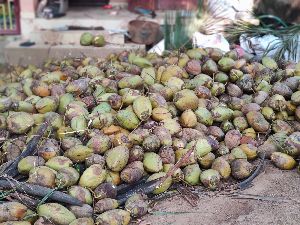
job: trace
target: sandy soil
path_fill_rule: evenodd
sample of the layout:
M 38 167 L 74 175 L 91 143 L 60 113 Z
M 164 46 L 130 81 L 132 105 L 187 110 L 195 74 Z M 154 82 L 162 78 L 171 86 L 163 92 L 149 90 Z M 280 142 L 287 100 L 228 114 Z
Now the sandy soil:
M 300 225 L 300 176 L 295 170 L 291 171 L 283 171 L 276 168 L 268 162 L 264 171 L 254 181 L 251 187 L 241 192 L 243 196 L 251 194 L 264 197 L 264 200 L 242 199 L 237 199 L 230 196 L 228 192 L 199 191 L 199 199 L 196 207 L 191 206 L 179 193 L 175 196 L 158 202 L 152 209 L 153 214 L 149 214 L 132 224 L 147 225 L 249 225 Z M 169 213 L 171 212 L 181 212 L 179 213 Z

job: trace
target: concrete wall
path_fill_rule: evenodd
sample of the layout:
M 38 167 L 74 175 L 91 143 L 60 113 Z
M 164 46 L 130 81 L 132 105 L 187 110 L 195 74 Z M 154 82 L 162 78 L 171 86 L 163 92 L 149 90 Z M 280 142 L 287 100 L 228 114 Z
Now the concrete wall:
M 11 42 L 16 41 L 20 39 L 20 36 L 0 36 L 0 64 L 3 64 L 5 61 L 5 54 L 4 56 L 5 50 L 5 46 Z

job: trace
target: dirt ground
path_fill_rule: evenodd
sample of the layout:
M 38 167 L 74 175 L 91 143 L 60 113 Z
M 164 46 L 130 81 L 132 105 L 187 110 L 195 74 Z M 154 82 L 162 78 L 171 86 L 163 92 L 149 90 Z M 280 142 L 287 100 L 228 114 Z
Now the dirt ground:
M 148 225 L 296 225 L 300 225 L 300 176 L 295 170 L 291 171 L 283 171 L 276 168 L 268 162 L 264 170 L 253 182 L 251 187 L 241 192 L 243 197 L 252 195 L 263 197 L 265 200 L 249 199 L 238 199 L 234 198 L 227 193 L 207 191 L 199 191 L 199 199 L 196 208 L 192 206 L 178 194 L 175 196 L 158 202 L 152 209 L 152 214 L 148 214 L 139 221 L 131 224 Z

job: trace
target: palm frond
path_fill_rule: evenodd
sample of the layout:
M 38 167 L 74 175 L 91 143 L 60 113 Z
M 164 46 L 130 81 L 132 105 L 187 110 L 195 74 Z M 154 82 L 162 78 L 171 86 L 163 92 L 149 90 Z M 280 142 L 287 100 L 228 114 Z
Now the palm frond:
M 293 25 L 284 27 L 277 29 L 273 27 L 261 25 L 257 26 L 240 21 L 233 24 L 227 26 L 225 30 L 226 37 L 231 41 L 237 41 L 242 34 L 246 38 L 254 38 L 261 37 L 265 35 L 273 35 L 278 38 L 271 42 L 270 42 L 267 48 L 263 54 L 266 55 L 273 51 L 275 51 L 274 57 L 277 59 L 283 58 L 286 56 L 291 59 L 295 60 L 297 58 L 297 54 L 299 50 L 300 44 L 300 25 L 298 24 Z

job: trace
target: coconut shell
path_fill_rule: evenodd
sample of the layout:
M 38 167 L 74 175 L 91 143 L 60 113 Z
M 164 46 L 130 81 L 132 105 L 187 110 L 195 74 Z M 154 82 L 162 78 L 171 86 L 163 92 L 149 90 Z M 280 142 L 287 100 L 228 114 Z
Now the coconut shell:
M 151 116 L 152 112 L 152 107 L 151 102 L 148 97 L 142 96 L 138 96 L 133 102 L 133 108 L 134 112 L 141 121 L 145 121 L 146 120 Z
M 128 198 L 125 204 L 125 209 L 131 213 L 129 214 L 133 217 L 138 218 L 144 215 L 148 212 L 148 203 L 145 196 L 141 194 L 134 194 Z
M 209 59 L 203 64 L 202 68 L 202 72 L 211 76 L 217 73 L 218 71 L 218 67 L 214 60 Z
M 34 124 L 34 120 L 32 116 L 28 113 L 24 112 L 14 112 L 7 117 L 7 127 L 10 132 L 17 134 L 23 134 L 27 132 Z
M 83 203 L 91 205 L 93 202 L 93 200 L 91 192 L 87 189 L 83 187 L 79 186 L 73 186 L 68 189 L 68 194 L 73 197 L 77 199 Z
M 46 83 L 37 81 L 33 81 L 32 84 L 32 93 L 37 96 L 44 97 L 49 96 L 51 93 L 49 87 Z
M 116 116 L 116 118 L 119 124 L 124 128 L 129 130 L 133 130 L 139 126 L 140 121 L 136 115 L 131 108 L 126 108 L 126 110 L 119 110 Z
M 105 198 L 103 199 L 102 199 L 96 202 L 94 206 L 94 213 L 102 213 L 109 210 L 116 209 L 119 205 L 117 200 L 109 198 Z
M 205 108 L 199 107 L 195 112 L 197 119 L 198 122 L 203 124 L 207 126 L 208 126 L 212 125 L 213 121 L 213 117 L 210 111 Z
M 147 152 L 157 152 L 160 147 L 160 145 L 161 143 L 159 138 L 155 135 L 149 135 L 149 136 L 145 138 L 142 144 L 143 149 Z
M 219 184 L 220 180 L 220 175 L 218 171 L 211 169 L 207 169 L 209 170 L 205 170 L 201 173 L 200 178 L 201 183 L 206 187 L 213 190 L 217 188 Z
M 278 66 L 275 60 L 271 58 L 266 56 L 267 57 L 263 57 L 262 60 L 262 64 L 268 68 L 272 69 L 273 70 L 277 69 L 278 67 Z
M 4 222 L 9 221 L 13 221 L 22 220 L 25 216 L 27 211 L 27 207 L 24 205 L 18 202 L 14 202 L 13 201 L 9 202 L 5 202 L 1 204 L 0 205 L 0 220 L 1 224 Z
M 141 94 L 139 90 L 128 89 L 128 91 L 122 95 L 122 101 L 125 106 L 131 105 L 135 99 L 139 97 Z M 124 90 L 126 89 L 122 89 L 120 90 Z
M 132 75 L 134 76 L 126 77 L 122 78 L 118 83 L 118 87 L 122 89 L 125 88 L 138 89 L 142 87 L 143 86 L 143 82 L 144 82 L 142 78 L 141 77 L 137 75 Z
M 188 61 L 185 67 L 186 71 L 190 74 L 193 75 L 197 75 L 201 73 L 201 66 L 200 61 L 196 60 L 191 60 L 189 61 Z
M 105 39 L 103 35 L 98 35 L 93 37 L 93 42 L 92 40 L 93 45 L 97 47 L 101 47 L 105 45 Z
M 247 159 L 247 156 L 241 148 L 237 147 L 233 149 L 232 149 L 230 154 L 229 157 L 230 157 L 229 161 L 231 161 L 235 159 Z
M 209 52 L 209 56 L 216 62 L 220 60 L 222 58 L 223 54 L 223 53 L 220 49 L 216 48 L 212 48 Z
M 95 154 L 102 154 L 106 152 L 111 146 L 111 142 L 109 137 L 105 135 L 96 135 L 89 140 L 87 144 L 87 147 L 91 148 Z
M 275 133 L 285 133 L 289 135 L 290 134 L 294 132 L 294 129 L 289 124 L 289 123 L 282 120 L 278 120 L 280 119 L 273 121 L 272 124 L 272 129 L 274 132 Z
M 271 160 L 275 165 L 277 167 L 284 170 L 289 170 L 293 169 L 296 165 L 296 161 L 290 156 L 284 153 L 279 152 L 275 152 L 271 154 Z
M 52 222 L 50 220 L 43 217 L 39 217 L 35 222 L 34 225 L 52 225 Z
M 143 68 L 141 74 L 141 76 L 146 84 L 150 85 L 155 83 L 156 79 L 156 73 L 154 68 L 153 67 L 149 67 L 147 68 Z
M 255 131 L 262 132 L 266 132 L 270 128 L 270 124 L 266 121 L 264 117 L 260 112 L 252 111 L 248 113 L 247 113 L 246 117 L 249 124 Z
M 174 119 L 166 119 L 162 121 L 163 125 L 162 126 L 166 128 L 172 136 L 173 135 L 179 133 L 181 130 L 182 129 L 179 123 Z
M 61 140 L 61 148 L 65 151 L 77 145 L 82 145 L 82 143 L 78 138 L 72 137 L 65 137 L 65 138 Z
M 221 128 L 220 128 L 217 126 L 211 126 L 207 128 L 209 129 L 208 130 L 209 134 L 213 136 L 219 141 L 223 140 L 223 139 L 225 135 Z
M 25 146 L 25 142 L 21 140 L 17 139 L 18 140 L 13 140 L 13 142 L 8 140 L 3 143 L 2 149 L 5 154 L 6 158 L 7 161 L 11 160 L 15 160 L 21 153 L 23 149 Z M 4 134 L 5 140 L 8 135 L 7 132 L 2 133 Z
M 111 183 L 106 182 L 101 184 L 94 190 L 94 197 L 97 199 L 112 198 L 116 198 L 117 194 L 117 190 L 115 186 Z
M 275 82 L 277 83 L 273 84 L 272 91 L 273 94 L 277 94 L 281 95 L 286 98 L 289 98 L 293 93 L 293 91 L 285 84 L 281 82 Z
M 122 170 L 126 165 L 128 161 L 129 157 L 129 151 L 127 147 L 123 146 L 118 146 L 116 147 L 111 149 L 106 152 L 105 155 L 106 163 L 109 169 L 110 169 L 113 171 L 118 172 Z
M 163 168 L 162 164 L 162 160 L 159 155 L 153 152 L 146 152 L 144 155 L 143 164 L 146 171 L 151 172 L 158 172 L 162 170 Z
M 224 58 L 221 58 L 218 62 L 219 67 L 221 71 L 226 72 L 230 71 L 234 66 L 235 65 L 235 61 L 233 59 L 226 57 L 222 57 Z
M 226 133 L 224 141 L 225 141 L 225 144 L 230 150 L 236 147 L 240 144 L 241 137 L 242 137 L 240 132 L 237 130 L 231 130 Z
M 96 219 L 96 224 L 100 224 L 115 225 L 117 224 L 128 225 L 130 221 L 130 214 L 128 211 L 120 209 L 114 209 L 105 212 L 99 215 Z
M 225 179 L 229 178 L 231 173 L 231 169 L 230 165 L 227 160 L 223 157 L 219 157 L 217 158 L 216 158 L 212 164 L 211 168 L 219 172 L 220 176 Z
M 56 171 L 45 166 L 40 166 L 32 168 L 29 173 L 29 177 L 27 181 L 29 183 L 40 185 L 45 187 L 54 188 L 55 186 Z
M 275 114 L 274 110 L 270 107 L 263 107 L 262 110 L 262 112 L 261 112 L 264 117 L 268 120 L 275 120 L 276 115 Z
M 85 117 L 83 116 L 76 116 L 71 119 L 71 127 L 77 134 L 82 135 L 83 135 L 87 128 L 87 122 Z
M 108 170 L 107 172 L 106 181 L 107 182 L 114 184 L 112 185 L 117 185 L 121 184 L 122 180 L 121 181 L 120 173 L 118 172 Z
M 40 113 L 55 112 L 58 107 L 59 102 L 58 101 L 55 97 L 49 96 L 50 97 L 45 97 L 40 99 L 35 105 L 36 110 Z
M 204 128 L 201 128 L 201 131 L 195 129 L 191 128 L 183 128 L 182 131 L 177 134 L 176 137 L 183 139 L 184 142 L 190 142 L 194 140 L 196 140 L 200 138 L 203 138 L 204 137 L 204 133 L 202 131 Z
M 65 167 L 67 168 L 62 168 L 58 170 L 58 172 L 56 176 L 55 182 L 57 187 L 61 188 L 64 187 L 68 187 L 76 184 L 79 179 L 80 176 L 77 170 L 72 167 Z
M 63 118 L 60 114 L 53 112 L 48 112 L 44 114 L 37 114 L 40 115 L 44 115 L 44 120 L 49 123 L 52 127 L 53 128 L 56 130 L 63 126 Z
M 200 158 L 198 158 L 198 162 L 201 167 L 201 168 L 208 169 L 210 168 L 212 164 L 215 159 L 215 155 L 211 152 L 208 153 L 204 156 Z
M 241 89 L 236 85 L 232 83 L 228 83 L 226 87 L 226 92 L 229 96 L 234 97 L 238 97 L 242 96 L 243 93 Z
M 80 186 L 85 187 L 92 189 L 94 189 L 100 184 L 104 182 L 106 178 L 106 171 L 107 170 L 103 169 L 102 165 L 96 164 L 94 164 L 92 165 L 84 171 L 80 178 L 79 183 Z
M 233 121 L 233 124 L 237 130 L 242 131 L 243 131 L 249 127 L 247 126 L 249 126 L 247 121 L 245 117 L 243 116 L 238 116 L 240 117 L 235 117 Z
M 283 120 L 292 120 L 295 118 L 293 116 L 289 117 L 287 111 L 280 111 L 282 112 L 277 112 L 275 116 L 276 119 Z
M 81 35 L 80 40 L 80 44 L 84 46 L 88 46 L 92 44 L 93 40 L 93 36 L 92 34 L 88 32 L 85 32 Z
M 82 145 L 77 145 L 69 149 L 65 152 L 64 156 L 70 159 L 74 162 L 84 162 L 86 159 L 87 158 L 93 154 L 93 150 L 92 149 Z
M 247 103 L 249 104 L 245 104 L 242 108 L 241 110 L 245 115 L 249 112 L 254 111 L 260 111 L 260 106 L 258 104 L 254 103 Z
M 184 149 L 186 147 L 187 141 L 183 140 L 185 139 L 173 138 L 172 142 L 172 146 L 175 151 L 179 149 Z
M 7 97 L 1 97 L 0 100 L 0 112 L 5 112 L 10 109 L 10 106 L 11 108 L 13 102 L 12 102 L 11 98 Z
M 285 110 L 286 106 L 286 102 L 285 98 L 281 95 L 277 94 L 275 94 L 271 96 L 268 102 L 268 106 L 275 110 L 276 111 L 280 111 Z M 294 103 L 293 100 L 292 102 Z
M 103 156 L 96 154 L 92 154 L 92 155 L 87 158 L 86 158 L 85 162 L 85 166 L 88 167 L 89 167 L 94 164 L 98 164 L 102 166 L 103 168 L 105 164 L 105 158 Z
M 247 159 L 250 160 L 252 160 L 256 158 L 257 156 L 257 147 L 252 144 L 242 144 L 238 147 L 247 155 Z
M 54 157 L 48 160 L 45 165 L 48 167 L 57 171 L 63 168 L 71 167 L 73 165 L 72 161 L 68 158 L 63 156 L 58 156 Z
M 86 109 L 84 104 L 80 102 L 74 101 L 73 101 L 66 106 L 66 110 L 65 115 L 67 118 L 67 119 L 72 120 L 72 118 L 79 116 L 83 116 L 87 117 L 88 113 L 87 109 Z
M 192 110 L 189 109 L 189 110 L 184 111 L 181 115 L 180 119 L 180 123 L 182 127 L 192 128 L 196 126 L 197 124 L 197 118 L 195 114 Z
M 174 173 L 172 171 L 172 178 L 176 180 L 180 180 L 184 179 L 184 175 L 181 169 L 179 168 L 175 170 Z M 163 164 L 163 172 L 168 173 L 174 166 L 174 164 Z
M 170 146 L 164 146 L 160 148 L 159 153 L 158 153 L 162 160 L 163 164 L 174 164 L 175 162 L 175 154 L 173 148 Z
M 198 160 L 200 159 L 207 154 L 212 151 L 212 147 L 208 141 L 207 139 L 202 138 L 198 139 L 195 143 L 195 154 Z
M 186 89 L 184 89 L 180 91 L 176 93 L 175 93 L 173 101 L 174 101 L 175 105 L 179 110 L 183 111 L 189 109 L 195 110 L 198 106 L 198 98 L 193 91 Z
M 183 74 L 183 71 L 179 66 L 175 65 L 171 65 L 166 68 L 166 69 L 162 71 L 160 78 L 161 83 L 165 84 L 166 83 L 167 83 L 170 78 L 174 76 L 175 77 L 181 78 Z
M 167 108 L 161 107 L 157 107 L 152 110 L 152 113 L 151 118 L 156 121 L 161 121 L 165 119 L 171 119 L 172 117 L 172 115 Z
M 29 171 L 35 167 L 39 166 L 43 166 L 45 164 L 45 160 L 43 158 L 36 156 L 28 156 L 20 160 L 20 162 L 18 164 L 18 169 L 19 173 L 24 174 L 29 174 Z
M 214 121 L 218 122 L 222 122 L 228 120 L 230 120 L 231 119 L 233 115 L 233 111 L 230 109 L 225 107 L 219 106 L 221 107 L 217 107 L 212 110 L 211 113 Z
M 146 129 L 138 128 L 131 132 L 128 136 L 131 143 L 135 145 L 139 145 L 142 144 L 143 141 L 145 137 L 149 136 L 149 134 L 150 134 L 148 129 Z
M 193 164 L 186 166 L 183 170 L 184 175 L 184 179 L 188 184 L 192 185 L 196 185 L 200 183 L 200 178 L 201 170 L 198 164 Z
M 150 93 L 149 96 L 150 102 L 151 100 L 152 108 L 163 107 L 163 108 L 167 107 L 167 103 L 165 98 L 159 93 Z
M 48 218 L 56 224 L 61 225 L 68 225 L 76 219 L 75 215 L 73 213 L 63 206 L 59 204 L 55 203 L 47 203 L 41 205 L 37 208 L 37 212 L 39 216 L 42 216 Z
M 210 90 L 213 97 L 214 96 L 219 96 L 223 94 L 224 92 L 225 94 L 225 85 L 223 83 L 215 82 L 214 82 Z
M 138 145 L 134 145 L 131 149 L 129 153 L 129 157 L 128 162 L 129 163 L 136 161 L 142 161 L 144 156 L 144 151 L 142 147 Z
M 144 170 L 143 163 L 140 161 L 135 161 L 129 164 L 124 168 L 120 174 L 121 179 L 125 182 L 128 183 L 134 183 L 141 179 L 142 178 L 144 174 Z
M 244 179 L 250 176 L 251 173 L 253 169 L 253 166 L 245 159 L 236 159 L 232 162 L 231 163 L 231 173 L 234 178 L 239 180 Z

